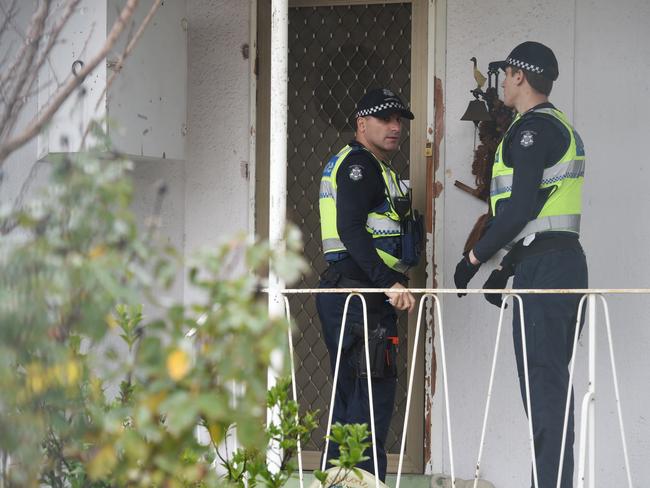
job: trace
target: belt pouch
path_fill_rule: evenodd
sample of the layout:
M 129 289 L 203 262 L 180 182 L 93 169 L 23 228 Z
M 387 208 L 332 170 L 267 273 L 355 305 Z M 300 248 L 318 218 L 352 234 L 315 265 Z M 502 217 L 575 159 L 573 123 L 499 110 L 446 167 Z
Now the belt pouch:
M 412 216 L 408 216 L 402 221 L 401 236 L 401 256 L 400 261 L 407 266 L 417 266 L 422 252 L 422 246 L 424 234 L 424 226 L 423 217 L 414 209 Z
M 371 378 L 375 379 L 388 378 L 396 377 L 396 338 L 388 337 L 385 327 L 378 327 L 369 331 L 368 336 L 368 349 L 369 353 Z M 359 338 L 354 346 L 355 364 L 356 375 L 360 378 L 367 378 L 366 356 L 364 347 L 363 326 L 355 324 L 353 330 Z

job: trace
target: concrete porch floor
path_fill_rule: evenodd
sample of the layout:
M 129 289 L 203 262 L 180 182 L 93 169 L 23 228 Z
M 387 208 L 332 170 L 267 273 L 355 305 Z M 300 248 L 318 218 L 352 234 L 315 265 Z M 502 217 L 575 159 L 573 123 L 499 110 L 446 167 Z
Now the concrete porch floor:
M 430 488 L 431 484 L 432 476 L 428 475 L 415 475 L 409 474 L 407 475 L 402 475 L 400 486 L 406 488 Z M 309 487 L 314 480 L 312 473 L 305 473 L 304 484 L 305 488 Z M 391 488 L 395 488 L 396 476 L 388 474 L 387 477 L 386 484 Z M 286 488 L 299 488 L 300 484 L 296 478 L 287 483 Z
M 451 488 L 450 477 L 441 474 L 427 475 L 422 475 L 404 474 L 400 486 L 406 488 Z M 463 480 L 456 478 L 456 488 L 469 488 L 473 487 L 473 481 L 467 480 Z M 395 488 L 396 484 L 396 476 L 388 474 L 386 484 L 389 488 Z M 315 477 L 310 473 L 305 474 L 304 486 L 307 488 L 313 483 Z M 494 488 L 494 485 L 484 480 L 479 480 L 478 484 L 478 488 Z M 287 488 L 299 488 L 299 481 L 295 479 L 286 484 Z

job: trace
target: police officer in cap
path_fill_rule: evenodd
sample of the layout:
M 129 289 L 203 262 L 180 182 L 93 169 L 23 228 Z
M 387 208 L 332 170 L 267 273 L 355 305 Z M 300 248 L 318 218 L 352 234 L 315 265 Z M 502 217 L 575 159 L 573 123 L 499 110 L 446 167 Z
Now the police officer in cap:
M 505 105 L 515 109 L 517 114 L 496 151 L 491 180 L 490 206 L 493 217 L 484 235 L 469 253 L 463 256 L 456 268 L 454 278 L 457 288 L 465 288 L 481 265 L 503 248 L 509 249 L 499 268 L 493 271 L 483 288 L 504 289 L 510 276 L 514 275 L 513 289 L 587 289 L 587 264 L 579 239 L 585 160 L 584 146 L 580 137 L 565 115 L 547 100 L 559 72 L 557 60 L 551 49 L 541 43 L 529 41 L 517 46 L 505 60 L 494 63 L 506 72 L 503 85 Z M 523 300 L 534 441 L 539 488 L 555 488 L 558 475 L 566 397 L 568 389 L 568 372 L 580 296 L 573 294 L 523 294 Z M 574 427 L 572 402 L 570 411 L 560 487 L 572 487 Z M 513 337 L 522 398 L 526 406 L 525 385 L 518 302 L 514 301 Z M 486 299 L 497 306 L 501 305 L 501 295 L 486 295 Z
M 379 474 L 374 472 L 371 449 L 365 454 L 372 457 L 358 466 L 385 479 L 387 465 L 385 443 L 393 411 L 396 385 L 395 352 L 398 338 L 396 310 L 413 310 L 415 299 L 405 288 L 408 279 L 404 272 L 415 263 L 405 258 L 402 246 L 403 220 L 412 217 L 408 191 L 390 164 L 390 156 L 398 149 L 402 130 L 402 118 L 413 119 L 414 115 L 407 109 L 398 96 L 388 89 L 375 89 L 366 93 L 358 103 L 355 115 L 355 138 L 328 161 L 322 175 L 319 200 L 323 249 L 328 268 L 321 277 L 320 288 L 390 288 L 396 292 L 366 294 L 370 338 L 373 398 Z M 363 352 L 363 314 L 361 301 L 354 297 L 349 305 L 332 422 L 370 424 L 369 405 L 365 359 Z M 347 293 L 317 294 L 317 308 L 332 369 L 334 373 L 342 316 Z M 328 460 L 339 456 L 338 446 L 330 444 L 327 456 Z

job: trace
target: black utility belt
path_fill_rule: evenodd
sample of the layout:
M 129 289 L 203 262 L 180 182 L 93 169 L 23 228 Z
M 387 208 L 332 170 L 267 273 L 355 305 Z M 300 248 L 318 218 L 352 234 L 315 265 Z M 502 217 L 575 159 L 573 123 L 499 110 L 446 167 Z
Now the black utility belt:
M 335 265 L 331 265 L 325 270 L 321 276 L 321 286 L 332 288 L 354 288 L 359 289 L 368 288 L 376 288 L 376 286 L 366 280 L 359 280 L 347 277 L 336 269 Z M 368 319 L 371 324 L 375 321 L 372 316 L 384 307 L 386 303 L 386 294 L 378 292 L 376 293 L 366 293 L 363 295 L 368 309 Z M 370 325 L 371 329 L 377 325 Z
M 530 257 L 537 256 L 553 251 L 569 249 L 576 249 L 583 250 L 577 236 L 557 236 L 547 237 L 538 235 L 527 247 L 522 244 L 525 239 L 520 240 L 504 257 L 501 263 L 502 267 L 514 266 L 523 260 Z
M 337 270 L 334 264 L 330 264 L 321 276 L 321 279 L 333 288 L 376 288 L 369 281 L 352 279 L 347 277 Z

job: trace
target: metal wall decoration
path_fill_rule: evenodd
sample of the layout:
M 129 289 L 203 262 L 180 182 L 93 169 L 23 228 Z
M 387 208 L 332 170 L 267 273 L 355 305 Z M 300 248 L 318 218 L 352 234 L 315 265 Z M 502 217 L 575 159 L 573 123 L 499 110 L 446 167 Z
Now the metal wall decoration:
M 476 66 L 476 58 L 471 58 L 474 65 L 474 77 L 477 83 L 477 88 L 470 90 L 476 99 L 471 102 L 461 120 L 470 120 L 474 122 L 480 143 L 474 150 L 474 158 L 472 162 L 472 173 L 475 177 L 475 188 L 457 180 L 454 182 L 455 186 L 488 204 L 488 211 L 479 217 L 468 237 L 464 247 L 464 252 L 470 251 L 483 234 L 486 223 L 490 217 L 489 202 L 489 193 L 492 168 L 495 152 L 514 116 L 513 110 L 505 106 L 498 93 L 499 68 L 491 62 L 488 71 L 488 88 L 483 92 L 480 81 L 485 79 Z M 487 108 L 484 113 L 477 104 Z

